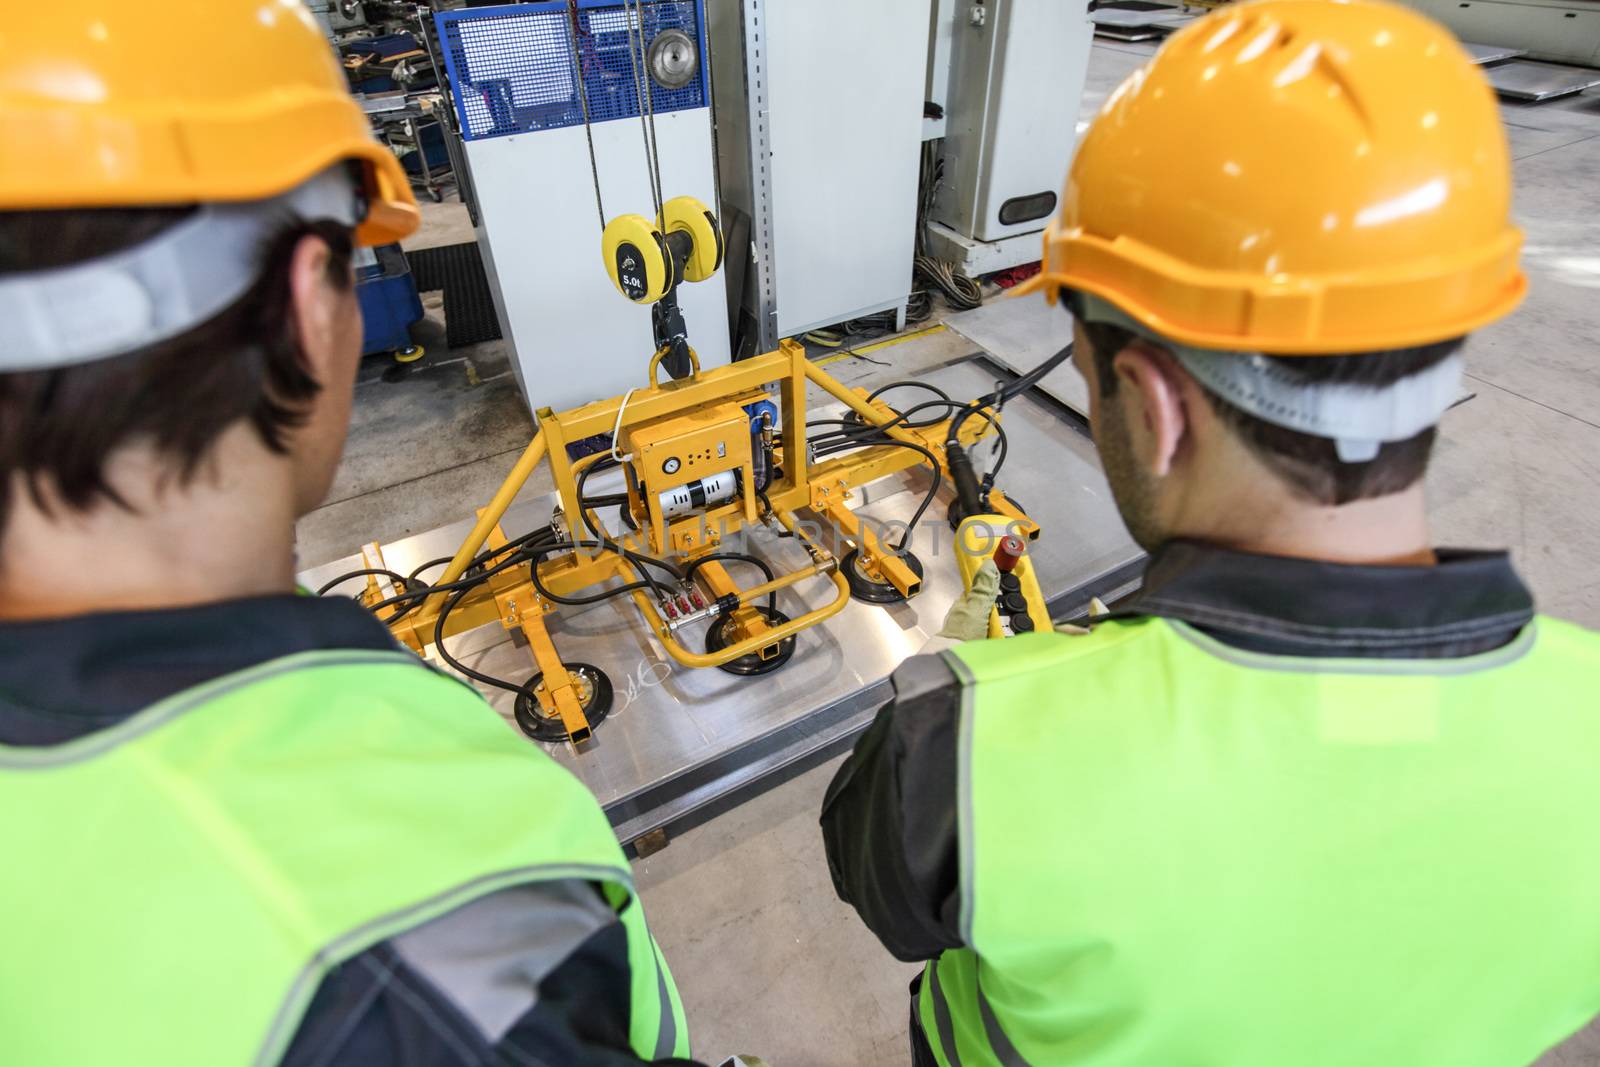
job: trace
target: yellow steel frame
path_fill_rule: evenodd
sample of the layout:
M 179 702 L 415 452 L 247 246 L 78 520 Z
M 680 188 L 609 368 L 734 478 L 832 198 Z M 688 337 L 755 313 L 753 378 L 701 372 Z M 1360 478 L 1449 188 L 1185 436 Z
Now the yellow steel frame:
M 780 642 L 835 615 L 846 606 L 851 592 L 835 558 L 806 534 L 795 513 L 805 509 L 828 518 L 858 547 L 864 569 L 907 595 L 915 593 L 920 579 L 845 506 L 854 488 L 926 462 L 918 451 L 887 445 L 872 446 L 814 464 L 807 462 L 807 388 L 814 385 L 875 426 L 895 422 L 895 412 L 881 401 L 868 402 L 865 391 L 847 387 L 810 361 L 801 344 L 785 340 L 775 352 L 705 371 L 677 381 L 656 382 L 656 359 L 651 362 L 648 388 L 560 413 L 545 408 L 538 411 L 539 429 L 435 584 L 456 582 L 485 547 L 493 550 L 507 543 L 498 523 L 540 463 L 548 460 L 564 514 L 575 529 L 582 529 L 576 474 L 598 457 L 570 460 L 568 443 L 722 403 L 777 384 L 782 415 L 781 477 L 765 493 L 770 512 L 762 517 L 794 535 L 808 552 L 811 564 L 752 588 L 740 588 L 715 560 L 698 570 L 715 596 L 737 597 L 727 648 L 709 654 L 684 648 L 651 598 L 637 589 L 630 594 L 649 628 L 675 662 L 691 667 L 716 667 L 754 653 L 764 659 L 776 654 Z M 539 595 L 526 562 L 508 569 L 463 595 L 446 620 L 446 637 L 494 621 L 525 634 L 544 681 L 537 695 L 545 715 L 559 716 L 576 744 L 590 734 L 573 678 L 563 665 L 542 619 L 558 607 Z M 612 578 L 632 582 L 640 578 L 632 563 L 618 552 L 573 548 L 539 562 L 538 578 L 553 595 L 563 596 Z M 754 606 L 769 593 L 811 578 L 825 578 L 835 586 L 835 597 L 824 606 L 778 625 L 770 625 Z M 437 593 L 417 609 L 389 623 L 396 637 L 418 653 L 433 640 L 445 593 Z M 890 426 L 888 436 L 928 450 L 942 467 L 947 421 L 925 427 Z M 742 501 L 707 511 L 708 528 L 735 530 L 747 520 Z M 1014 518 L 1029 537 L 1037 536 L 1038 526 L 996 492 L 995 510 Z M 962 435 L 970 443 L 988 431 L 988 420 L 968 419 Z M 363 550 L 367 567 L 382 568 L 382 549 L 373 543 Z M 682 557 L 687 560 L 715 551 L 717 535 Z M 367 594 L 374 600 L 391 594 L 373 581 Z M 617 540 L 600 526 L 605 539 Z

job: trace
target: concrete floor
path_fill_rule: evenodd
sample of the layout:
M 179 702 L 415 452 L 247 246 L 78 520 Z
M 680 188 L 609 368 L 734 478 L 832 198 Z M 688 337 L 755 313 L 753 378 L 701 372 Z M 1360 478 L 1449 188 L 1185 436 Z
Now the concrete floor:
M 1509 547 L 1545 611 L 1600 629 L 1600 374 L 1595 365 L 1600 317 L 1600 94 L 1550 104 L 1502 106 L 1516 167 L 1516 215 L 1527 232 L 1525 264 L 1533 283 L 1527 303 L 1515 316 L 1478 334 L 1469 349 L 1471 399 L 1445 421 L 1430 483 L 1432 515 L 1439 544 Z M 810 772 L 673 841 L 668 849 L 635 864 L 646 907 L 683 992 L 699 1056 L 712 1062 L 735 1052 L 759 1053 L 775 1067 L 825 1067 L 904 1062 L 905 986 L 913 970 L 892 960 L 832 893 L 815 819 L 833 764 Z M 301 522 L 300 551 L 304 566 L 343 557 L 368 540 L 388 541 L 455 520 L 488 498 L 532 430 L 499 342 L 446 353 L 436 306 L 420 329 L 431 354 L 400 381 L 387 381 L 381 359 L 363 369 L 350 445 L 330 502 Z M 1151 53 L 1147 46 L 1096 44 L 1083 111 L 1086 118 L 1112 88 Z M 463 207 L 423 204 L 428 223 L 415 248 L 471 238 Z M 1592 1027 L 1541 1061 L 1541 1067 L 1600 1065 L 1600 1027 Z M 548 492 L 548 482 L 534 482 L 526 493 Z

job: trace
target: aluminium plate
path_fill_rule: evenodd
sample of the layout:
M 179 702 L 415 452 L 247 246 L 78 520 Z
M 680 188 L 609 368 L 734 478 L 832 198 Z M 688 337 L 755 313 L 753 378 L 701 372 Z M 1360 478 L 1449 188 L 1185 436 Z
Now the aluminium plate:
M 1094 33 L 1098 37 L 1125 42 L 1139 42 L 1164 38 L 1170 31 L 1168 27 L 1158 26 L 1120 27 L 1114 26 L 1096 26 Z
M 1462 46 L 1477 65 L 1485 66 L 1525 55 L 1527 50 L 1512 47 L 1468 42 L 1462 42 Z
M 1600 70 L 1518 60 L 1491 67 L 1485 73 L 1498 94 L 1515 99 L 1536 102 L 1573 94 L 1600 85 Z
M 1097 27 L 1137 28 L 1142 27 L 1170 27 L 1192 21 L 1198 16 L 1175 9 L 1137 10 L 1102 8 L 1091 13 L 1090 17 Z

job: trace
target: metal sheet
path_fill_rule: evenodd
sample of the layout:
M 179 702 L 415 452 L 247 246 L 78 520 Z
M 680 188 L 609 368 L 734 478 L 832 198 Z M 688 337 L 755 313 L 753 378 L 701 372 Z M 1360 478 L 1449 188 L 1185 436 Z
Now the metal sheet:
M 1467 51 L 1475 63 L 1485 66 L 1527 54 L 1526 50 L 1504 46 L 1474 43 L 1462 41 L 1462 45 Z
M 1485 73 L 1498 94 L 1520 100 L 1542 101 L 1580 92 L 1600 84 L 1600 70 L 1577 68 L 1525 61 L 1513 61 L 1489 68 Z
M 565 659 L 597 664 L 610 675 L 616 690 L 614 709 L 581 754 L 562 746 L 545 746 L 597 795 L 625 843 L 663 826 L 682 824 L 767 777 L 849 742 L 887 696 L 886 677 L 936 631 L 961 585 L 943 512 L 951 494 L 947 487 L 915 532 L 911 545 L 926 567 L 922 594 L 908 603 L 884 607 L 852 602 L 839 616 L 798 636 L 794 659 L 774 674 L 754 678 L 676 667 L 650 634 L 626 598 L 550 616 L 550 633 Z M 1004 410 L 1011 454 L 1000 481 L 1045 527 L 1031 552 L 1056 616 L 1081 613 L 1090 595 L 1105 595 L 1136 576 L 1143 557 L 1121 524 L 1089 440 L 1045 403 L 1024 396 Z M 531 658 L 496 624 L 451 638 L 450 651 L 470 667 L 519 682 L 532 674 Z M 880 522 L 907 521 L 928 489 L 928 472 L 919 469 L 877 483 L 860 494 L 859 512 Z M 471 525 L 465 521 L 384 547 L 387 565 L 401 572 L 454 550 Z M 977 395 L 992 387 L 993 370 L 966 360 L 920 376 L 958 397 Z M 748 545 L 780 568 L 806 562 L 794 543 L 759 531 Z M 793 615 L 832 598 L 831 584 L 812 581 L 780 594 L 779 607 Z M 503 524 L 512 537 L 548 521 L 553 500 L 548 497 L 513 508 Z M 354 556 L 300 575 L 311 589 L 359 564 Z M 510 721 L 512 696 L 494 689 L 485 696 Z M 683 638 L 693 648 L 702 638 L 698 632 Z M 478 502 L 461 501 L 465 513 Z
M 1132 27 L 1108 26 L 1095 26 L 1095 36 L 1125 42 L 1138 42 L 1164 38 L 1170 31 L 1169 27 L 1144 25 Z
M 1199 17 L 1176 9 L 1161 9 L 1144 11 L 1110 8 L 1101 8 L 1091 13 L 1090 17 L 1097 27 L 1131 28 L 1157 26 L 1177 26 Z
M 995 299 L 981 307 L 947 317 L 945 326 L 978 345 L 998 364 L 1020 375 L 1032 370 L 1072 340 L 1072 318 L 1059 306 L 1051 306 L 1040 298 L 1018 300 Z M 1068 364 L 1054 370 L 1041 381 L 1040 389 L 1058 402 L 1086 416 L 1088 412 L 1087 386 L 1082 377 Z

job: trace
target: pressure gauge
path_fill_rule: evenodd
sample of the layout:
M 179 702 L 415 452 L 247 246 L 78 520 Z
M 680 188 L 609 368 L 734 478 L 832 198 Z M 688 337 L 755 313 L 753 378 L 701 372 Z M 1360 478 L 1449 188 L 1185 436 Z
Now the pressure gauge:
M 670 475 L 676 474 L 681 469 L 681 460 L 677 457 L 669 457 L 664 461 L 662 469 L 665 474 Z

